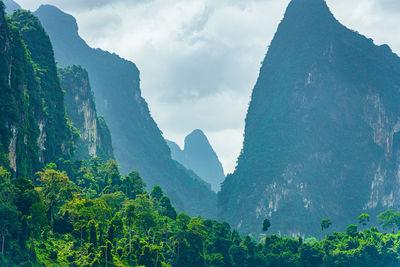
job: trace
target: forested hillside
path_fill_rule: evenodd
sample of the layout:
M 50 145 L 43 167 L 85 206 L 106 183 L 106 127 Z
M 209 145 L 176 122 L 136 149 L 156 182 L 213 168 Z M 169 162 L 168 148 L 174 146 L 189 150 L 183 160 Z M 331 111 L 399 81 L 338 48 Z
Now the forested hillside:
M 258 80 L 254 88 L 246 120 L 244 145 L 234 174 L 228 176 L 219 195 L 219 218 L 229 222 L 243 233 L 253 232 L 266 217 L 276 222 L 271 231 L 291 236 L 306 233 L 318 234 L 318 221 L 325 216 L 333 220 L 335 230 L 343 230 L 359 213 L 366 212 L 376 215 L 387 209 L 400 207 L 399 189 L 400 185 L 398 177 L 400 158 L 399 142 L 400 118 L 400 58 L 386 45 L 378 46 L 371 40 L 345 27 L 335 19 L 324 0 L 292 0 L 270 46 L 261 68 Z
M 285 238 L 274 235 L 266 236 L 259 241 L 250 236 L 241 236 L 227 224 L 199 217 L 191 218 L 183 213 L 177 214 L 168 197 L 164 195 L 160 187 L 155 186 L 149 195 L 145 190 L 145 184 L 136 171 L 123 178 L 114 160 L 104 162 L 97 157 L 72 168 L 68 168 L 68 173 L 58 171 L 55 164 L 50 164 L 35 175 L 37 179 L 33 181 L 22 178 L 10 179 L 10 173 L 0 166 L 0 221 L 1 237 L 4 241 L 1 246 L 0 265 L 5 266 L 142 266 L 150 267 L 173 266 L 180 267 L 205 266 L 236 267 L 315 266 L 392 267 L 399 266 L 400 235 L 379 233 L 376 228 L 365 229 L 369 219 L 366 214 L 360 222 L 361 231 L 354 225 L 350 225 L 344 233 L 329 234 L 322 242 L 312 238 Z M 380 217 L 383 225 L 391 229 L 400 214 L 389 211 Z M 269 224 L 265 223 L 258 228 L 268 231 Z

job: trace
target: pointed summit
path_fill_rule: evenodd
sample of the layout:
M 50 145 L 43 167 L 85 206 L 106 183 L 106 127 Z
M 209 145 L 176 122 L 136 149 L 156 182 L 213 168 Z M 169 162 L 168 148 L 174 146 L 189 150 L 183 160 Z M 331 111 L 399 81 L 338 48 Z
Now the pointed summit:
M 329 8 L 324 0 L 292 0 L 288 6 L 285 14 L 283 19 L 294 21 L 300 26 L 304 23 L 318 23 L 329 20 L 333 19 L 333 15 L 330 11 Z
M 220 190 L 220 185 L 225 177 L 222 165 L 216 153 L 209 142 L 207 137 L 202 130 L 197 129 L 188 135 L 185 139 L 184 151 L 183 149 L 182 151 L 176 143 L 167 140 L 167 142 L 171 150 L 172 158 L 180 163 L 189 169 L 191 169 L 205 181 L 210 184 L 213 190 L 217 192 Z

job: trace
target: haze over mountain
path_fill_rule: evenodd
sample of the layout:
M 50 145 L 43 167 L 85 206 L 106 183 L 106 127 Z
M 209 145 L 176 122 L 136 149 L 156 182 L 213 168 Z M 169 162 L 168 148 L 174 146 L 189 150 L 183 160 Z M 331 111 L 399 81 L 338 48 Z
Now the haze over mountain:
M 6 7 L 6 13 L 10 14 L 16 10 L 22 9 L 21 8 L 21 6 L 19 4 L 12 0 L 4 0 L 4 3 Z
M 377 46 L 371 40 L 343 26 L 336 20 L 323 0 L 293 0 L 289 5 L 267 53 L 254 89 L 246 120 L 244 145 L 234 174 L 228 176 L 219 195 L 219 215 L 221 220 L 226 220 L 242 232 L 252 232 L 262 230 L 258 227 L 266 217 L 272 220 L 272 232 L 288 235 L 295 235 L 307 233 L 320 234 L 317 229 L 322 218 L 331 218 L 335 230 L 343 230 L 346 225 L 355 221 L 362 212 L 376 214 L 390 208 L 398 208 L 400 203 L 399 195 L 400 129 L 400 60 L 387 45 Z
M 187 168 L 192 170 L 205 181 L 210 184 L 213 190 L 217 192 L 220 190 L 220 185 L 223 181 L 225 177 L 222 165 L 203 131 L 199 130 L 195 130 L 187 136 L 186 135 L 183 151 L 176 143 L 166 140 L 171 150 L 172 158 L 180 163 Z
M 94 49 L 88 46 L 78 34 L 78 25 L 73 17 L 50 5 L 43 5 L 34 14 L 38 16 L 50 37 L 54 48 L 56 60 L 60 66 L 79 65 L 87 69 L 95 97 L 97 112 L 104 117 L 111 131 L 114 153 L 123 175 L 133 170 L 138 170 L 150 189 L 155 185 L 160 185 L 171 199 L 176 207 L 192 215 L 200 214 L 204 216 L 214 217 L 216 213 L 215 207 L 216 196 L 199 177 L 172 159 L 170 150 L 159 129 L 151 116 L 146 102 L 141 95 L 139 71 L 134 63 L 123 59 L 118 56 L 99 49 Z

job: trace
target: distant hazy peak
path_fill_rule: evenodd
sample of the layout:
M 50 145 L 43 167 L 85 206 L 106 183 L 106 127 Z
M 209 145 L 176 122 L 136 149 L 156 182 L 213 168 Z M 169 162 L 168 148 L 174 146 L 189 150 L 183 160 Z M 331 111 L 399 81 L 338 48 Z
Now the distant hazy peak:
M 19 4 L 12 0 L 5 0 L 3 1 L 6 7 L 6 13 L 10 14 L 15 11 L 21 9 L 21 6 Z
M 173 159 L 179 162 L 187 168 L 192 170 L 204 180 L 211 185 L 214 191 L 218 192 L 220 188 L 220 185 L 225 177 L 222 165 L 220 162 L 216 153 L 209 142 L 207 137 L 202 130 L 196 129 L 187 136 L 186 137 L 183 151 L 176 143 L 167 140 L 167 144 L 169 145 Z
M 206 136 L 202 130 L 197 129 L 193 131 L 190 134 L 185 137 L 185 149 L 186 147 L 186 146 L 191 144 L 191 142 L 200 142 L 208 144 L 210 146 L 211 146 Z

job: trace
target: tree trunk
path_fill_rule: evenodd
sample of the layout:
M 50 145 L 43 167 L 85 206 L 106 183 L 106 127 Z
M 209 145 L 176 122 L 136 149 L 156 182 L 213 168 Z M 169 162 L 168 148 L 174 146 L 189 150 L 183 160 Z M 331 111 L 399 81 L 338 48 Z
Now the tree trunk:
M 5 231 L 3 228 L 2 233 L 2 253 L 4 256 L 4 252 L 5 240 Z
M 106 241 L 106 248 L 105 246 L 106 252 L 105 256 L 106 260 L 106 267 L 108 267 L 108 245 Z
M 159 254 L 159 250 L 157 248 L 157 254 L 155 267 L 159 266 L 158 265 Z
M 131 252 L 131 229 L 129 229 L 129 252 Z
M 80 239 L 81 243 L 81 259 L 80 260 L 82 265 L 83 255 L 83 250 L 82 252 L 83 248 L 82 250 L 83 245 L 82 234 L 82 226 L 80 229 L 80 237 L 81 241 Z
M 31 237 L 31 245 L 30 250 L 31 256 L 33 254 L 33 250 L 34 246 L 33 237 Z

